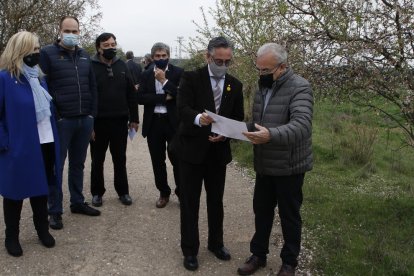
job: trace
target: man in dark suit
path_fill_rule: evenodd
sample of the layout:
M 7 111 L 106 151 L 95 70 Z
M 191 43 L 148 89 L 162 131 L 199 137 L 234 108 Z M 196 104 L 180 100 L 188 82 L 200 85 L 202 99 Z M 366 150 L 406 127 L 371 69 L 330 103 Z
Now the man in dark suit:
M 140 65 L 134 61 L 134 55 L 132 51 L 127 51 L 126 54 L 126 63 L 133 79 L 134 84 L 136 89 L 138 89 L 141 77 L 142 69 Z
M 167 173 L 165 160 L 167 146 L 171 141 L 175 133 L 177 126 L 176 103 L 177 88 L 183 71 L 183 69 L 169 63 L 170 51 L 169 46 L 163 43 L 159 42 L 152 46 L 151 53 L 155 66 L 143 72 L 141 76 L 141 82 L 138 92 L 138 103 L 144 105 L 144 109 L 142 133 L 143 137 L 147 137 L 147 141 L 152 162 L 156 186 L 160 193 L 159 198 L 156 203 L 156 208 L 164 208 L 169 201 L 171 190 L 167 181 Z M 174 177 L 176 186 L 175 195 L 179 196 L 179 171 L 177 162 L 172 154 L 168 151 L 168 156 L 173 166 Z
M 223 197 L 225 182 L 226 166 L 232 159 L 230 147 L 228 138 L 212 133 L 211 128 L 212 119 L 204 110 L 208 110 L 229 118 L 242 121 L 244 116 L 242 85 L 237 79 L 225 72 L 232 61 L 233 51 L 232 45 L 225 37 L 216 37 L 209 42 L 206 57 L 208 65 L 194 71 L 184 73 L 181 81 L 177 98 L 179 125 L 173 145 L 173 150 L 179 153 L 181 179 L 180 184 L 181 234 L 181 246 L 184 257 L 184 267 L 189 270 L 196 270 L 198 266 L 197 256 L 199 248 L 198 216 L 201 190 L 203 180 L 207 196 L 207 206 L 209 231 L 208 238 L 208 248 L 218 258 L 222 260 L 230 260 L 230 254 L 223 244 Z

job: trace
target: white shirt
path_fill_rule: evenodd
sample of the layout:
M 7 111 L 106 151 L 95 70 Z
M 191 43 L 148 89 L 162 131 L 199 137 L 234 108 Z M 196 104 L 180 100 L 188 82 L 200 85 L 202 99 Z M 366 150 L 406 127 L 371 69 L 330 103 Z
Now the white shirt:
M 156 94 L 165 94 L 163 88 L 168 81 L 168 80 L 163 84 L 156 79 L 155 80 L 155 84 Z M 164 114 L 167 113 L 167 109 L 165 105 L 161 104 L 157 104 L 154 109 L 154 113 L 160 113 Z M 164 70 L 167 71 L 168 69 L 168 65 L 167 68 Z M 157 67 L 154 67 L 154 73 L 156 68 Z
M 216 82 L 215 76 L 214 75 L 210 69 L 210 65 L 208 65 L 208 69 L 210 78 L 211 86 L 213 88 L 217 85 Z M 225 80 L 225 76 L 223 76 L 219 81 L 220 90 L 223 91 Z M 202 114 L 198 114 L 195 119 L 194 122 L 194 124 L 201 127 L 200 122 L 200 118 Z
M 53 132 L 51 123 L 50 118 L 52 117 L 45 117 L 42 121 L 38 122 L 37 125 L 40 143 L 41 144 L 49 143 L 54 142 Z

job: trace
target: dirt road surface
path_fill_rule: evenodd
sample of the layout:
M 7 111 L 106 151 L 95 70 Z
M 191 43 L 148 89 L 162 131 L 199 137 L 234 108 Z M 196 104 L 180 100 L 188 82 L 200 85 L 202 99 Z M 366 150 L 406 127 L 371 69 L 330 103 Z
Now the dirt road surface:
M 0 207 L 0 241 L 0 275 L 151 275 L 237 275 L 237 268 L 250 255 L 249 243 L 254 231 L 254 223 L 252 209 L 253 184 L 251 179 L 243 175 L 242 171 L 234 164 L 228 166 L 224 203 L 225 207 L 224 232 L 225 246 L 231 251 L 232 259 L 227 262 L 219 260 L 207 250 L 207 228 L 205 194 L 203 190 L 200 211 L 200 234 L 199 269 L 195 272 L 187 271 L 183 266 L 183 259 L 180 247 L 179 204 L 176 196 L 172 196 L 169 204 L 163 209 L 156 209 L 155 204 L 158 194 L 155 187 L 153 173 L 146 141 L 141 135 L 137 135 L 132 142 L 128 141 L 127 159 L 130 194 L 134 201 L 131 206 L 125 206 L 120 203 L 113 187 L 113 168 L 109 151 L 106 156 L 105 174 L 106 192 L 103 206 L 99 208 L 103 213 L 98 217 L 91 217 L 70 213 L 66 171 L 63 185 L 64 199 L 63 230 L 50 230 L 56 241 L 56 246 L 51 249 L 43 247 L 38 240 L 32 221 L 32 214 L 29 201 L 25 199 L 22 214 L 20 240 L 24 253 L 22 257 L 17 258 L 8 255 L 4 246 L 4 228 L 2 203 Z M 255 275 L 276 275 L 280 265 L 279 255 L 280 243 L 272 241 L 267 267 L 258 271 Z M 90 185 L 90 161 L 89 155 L 85 167 L 84 194 L 87 202 L 91 202 Z M 170 186 L 174 186 L 171 167 L 168 162 L 168 175 Z M 273 228 L 273 241 L 279 240 L 274 237 L 280 235 L 280 227 Z

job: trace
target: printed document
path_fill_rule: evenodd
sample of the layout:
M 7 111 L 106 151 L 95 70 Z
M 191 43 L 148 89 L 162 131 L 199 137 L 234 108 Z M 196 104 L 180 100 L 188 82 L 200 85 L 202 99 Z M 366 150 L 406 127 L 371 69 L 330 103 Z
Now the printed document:
M 247 141 L 251 142 L 241 133 L 243 132 L 247 132 L 247 127 L 245 122 L 242 122 L 227 118 L 216 114 L 210 111 L 206 110 L 205 111 L 209 116 L 213 118 L 215 122 L 212 123 L 212 132 L 231 138 L 241 140 Z

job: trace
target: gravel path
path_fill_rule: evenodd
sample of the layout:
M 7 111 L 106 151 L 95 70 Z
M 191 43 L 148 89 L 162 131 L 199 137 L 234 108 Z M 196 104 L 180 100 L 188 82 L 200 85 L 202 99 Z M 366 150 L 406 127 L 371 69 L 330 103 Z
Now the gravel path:
M 29 201 L 25 200 L 22 214 L 20 239 L 24 252 L 23 257 L 17 258 L 8 255 L 4 246 L 0 246 L 0 275 L 194 275 L 236 275 L 237 268 L 249 255 L 249 242 L 254 230 L 252 207 L 252 180 L 245 176 L 235 164 L 228 166 L 224 203 L 225 207 L 224 234 L 225 244 L 232 254 L 232 260 L 227 263 L 219 260 L 207 250 L 207 228 L 205 196 L 203 191 L 200 209 L 200 238 L 199 269 L 195 272 L 188 272 L 182 265 L 183 260 L 180 247 L 179 208 L 177 197 L 173 196 L 165 209 L 156 209 L 155 204 L 158 194 L 155 187 L 150 158 L 146 142 L 141 135 L 137 135 L 133 141 L 128 143 L 128 173 L 131 197 L 135 200 L 131 206 L 123 206 L 119 201 L 113 187 L 113 171 L 109 152 L 108 152 L 105 172 L 107 192 L 104 196 L 104 204 L 100 208 L 102 215 L 98 217 L 90 217 L 70 213 L 66 178 L 63 183 L 65 211 L 63 215 L 64 229 L 51 231 L 57 242 L 56 247 L 49 249 L 42 246 L 37 238 L 32 221 Z M 271 275 L 278 271 L 280 263 L 278 255 L 280 243 L 272 242 L 267 267 L 254 275 Z M 84 193 L 87 201 L 91 202 L 90 188 L 90 162 L 89 157 L 86 163 Z M 4 230 L 2 203 L 0 209 L 1 231 L 0 237 L 2 245 L 4 240 Z M 173 185 L 172 168 L 168 163 L 169 182 Z M 280 236 L 280 229 L 276 226 L 274 235 Z M 278 241 L 276 237 L 271 241 Z

